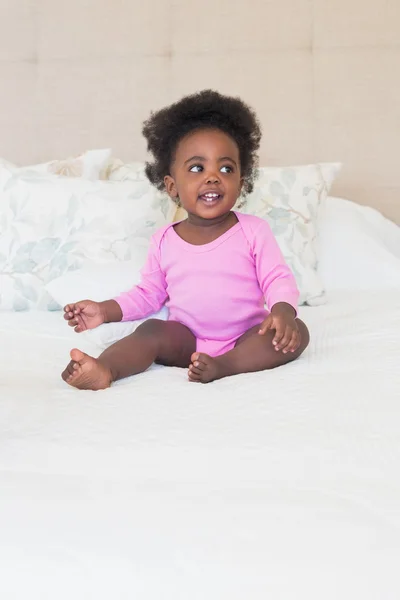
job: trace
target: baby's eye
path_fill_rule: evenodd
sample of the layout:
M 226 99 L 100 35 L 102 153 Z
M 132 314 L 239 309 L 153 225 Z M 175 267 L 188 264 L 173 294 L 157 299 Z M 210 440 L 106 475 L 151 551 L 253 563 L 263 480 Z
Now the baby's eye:
M 196 172 L 194 173 L 201 172 L 203 170 L 203 166 L 201 165 L 192 165 L 189 170 L 191 172 Z
M 221 166 L 221 171 L 227 173 L 231 173 L 233 172 L 233 168 L 231 166 L 227 165 L 226 165 L 222 167 Z

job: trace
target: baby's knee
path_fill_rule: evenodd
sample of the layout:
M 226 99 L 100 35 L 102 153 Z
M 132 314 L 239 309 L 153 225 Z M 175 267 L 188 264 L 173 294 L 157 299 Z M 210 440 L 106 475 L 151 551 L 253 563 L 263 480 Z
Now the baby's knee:
M 136 328 L 135 333 L 147 336 L 153 336 L 157 337 L 164 331 L 165 327 L 165 321 L 157 319 L 149 319 Z

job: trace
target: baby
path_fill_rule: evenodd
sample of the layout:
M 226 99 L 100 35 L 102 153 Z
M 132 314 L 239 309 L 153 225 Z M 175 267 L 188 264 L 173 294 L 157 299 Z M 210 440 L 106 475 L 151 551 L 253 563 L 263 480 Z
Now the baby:
M 253 189 L 261 130 L 255 114 L 242 100 L 207 90 L 189 96 L 151 115 L 144 124 L 143 133 L 153 160 L 146 165 L 147 178 L 160 190 L 165 190 L 187 213 L 186 220 L 163 227 L 152 238 L 140 284 L 113 299 L 102 302 L 83 300 L 66 306 L 64 318 L 77 333 L 114 321 L 138 320 L 155 313 L 165 304 L 169 310 L 168 321 L 149 319 L 137 328 L 135 332 L 110 346 L 96 359 L 76 349 L 71 351 L 71 360 L 62 374 L 64 381 L 77 388 L 95 390 L 107 388 L 115 381 L 145 371 L 152 363 L 187 368 L 189 381 L 206 383 L 227 376 L 275 368 L 298 358 L 310 342 L 307 327 L 297 316 L 298 291 L 294 277 L 284 260 L 269 226 L 265 220 L 233 210 L 241 193 L 249 193 Z

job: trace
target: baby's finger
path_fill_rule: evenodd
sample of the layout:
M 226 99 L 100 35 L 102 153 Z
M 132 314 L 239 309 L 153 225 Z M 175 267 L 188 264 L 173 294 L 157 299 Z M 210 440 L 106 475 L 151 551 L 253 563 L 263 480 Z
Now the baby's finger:
M 293 346 L 293 350 L 291 351 L 295 352 L 300 347 L 301 341 L 301 334 L 299 330 L 297 330 Z
M 261 325 L 258 333 L 262 335 L 266 335 L 265 334 L 271 327 L 272 323 L 272 319 L 269 317 L 267 317 L 267 318 Z
M 286 327 L 285 330 L 284 336 L 276 347 L 277 350 L 283 350 L 286 354 L 286 348 L 291 339 L 292 334 L 292 330 L 288 327 Z
M 77 315 L 75 317 L 76 324 L 75 331 L 76 333 L 80 333 L 86 330 L 87 328 L 81 316 Z
M 75 303 L 73 308 L 74 310 L 74 314 L 82 314 L 90 301 L 84 300 L 76 303 Z
M 77 319 L 72 317 L 68 321 L 68 326 L 73 327 L 77 326 L 78 325 L 78 321 Z
M 287 345 L 283 350 L 286 355 L 289 352 L 294 352 L 298 346 L 297 341 L 298 332 L 295 330 L 293 331 L 292 332 L 292 336 L 289 341 Z
M 290 343 L 288 346 L 288 352 L 294 352 L 299 348 L 300 344 L 300 335 L 298 331 L 294 331 L 291 342 Z
M 276 351 L 280 349 L 280 343 L 284 335 L 285 331 L 284 327 L 280 326 L 279 324 L 276 328 L 276 332 L 272 342 L 275 347 Z

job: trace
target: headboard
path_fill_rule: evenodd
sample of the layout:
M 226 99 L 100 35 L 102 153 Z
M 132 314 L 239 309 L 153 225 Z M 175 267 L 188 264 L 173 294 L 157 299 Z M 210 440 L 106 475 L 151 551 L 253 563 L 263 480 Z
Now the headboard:
M 72 0 L 65 2 L 50 0 L 15 2 L 0 0 L 0 157 L 22 164 L 69 156 L 89 148 L 112 147 L 114 156 L 129 160 L 145 159 L 145 146 L 141 134 L 141 123 L 150 112 L 183 95 L 206 87 L 241 96 L 257 110 L 264 130 L 260 165 L 284 165 L 323 161 L 343 161 L 344 167 L 332 193 L 374 206 L 395 221 L 400 222 L 400 2 L 393 0 L 383 3 L 378 0 L 256 0 L 249 2 L 204 0 L 201 4 L 171 0 Z

